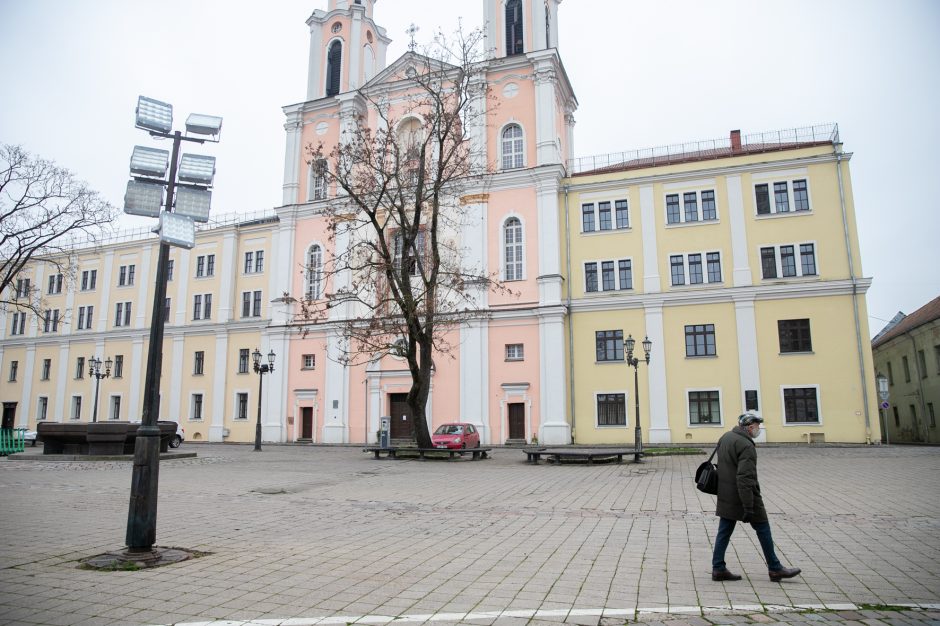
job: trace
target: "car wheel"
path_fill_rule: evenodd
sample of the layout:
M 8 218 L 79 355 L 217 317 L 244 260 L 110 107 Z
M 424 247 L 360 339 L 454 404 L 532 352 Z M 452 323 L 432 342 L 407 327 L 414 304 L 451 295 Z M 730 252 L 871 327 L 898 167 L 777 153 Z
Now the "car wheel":
M 176 435 L 170 440 L 169 445 L 172 448 L 177 448 L 181 445 L 182 441 L 182 438 L 178 435 Z

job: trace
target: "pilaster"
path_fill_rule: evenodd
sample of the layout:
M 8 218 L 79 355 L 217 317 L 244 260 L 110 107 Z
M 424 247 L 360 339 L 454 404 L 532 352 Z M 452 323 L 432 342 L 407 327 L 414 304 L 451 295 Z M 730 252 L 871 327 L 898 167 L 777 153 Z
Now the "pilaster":
M 142 377 L 137 373 L 144 372 L 143 351 L 144 340 L 143 336 L 135 336 L 132 341 L 131 363 L 130 376 L 130 387 L 128 405 L 128 419 L 132 421 L 141 421 L 142 411 L 142 406 L 141 387 Z
M 138 291 L 136 307 L 137 311 L 134 322 L 134 328 L 141 329 L 150 327 L 150 319 L 147 315 L 149 308 L 153 306 L 153 298 L 149 291 L 151 284 L 150 272 L 153 246 L 149 244 L 145 244 L 141 251 L 139 272 L 137 276 L 138 284 Z M 164 305 L 160 303 L 161 308 Z
M 344 340 L 336 329 L 329 329 L 327 337 L 327 351 L 326 368 L 323 438 L 324 443 L 348 443 L 348 408 L 347 404 L 348 392 L 348 368 L 340 361 L 343 353 L 342 344 Z
M 539 335 L 541 355 L 540 363 L 539 398 L 539 406 L 540 424 L 539 441 L 546 445 L 563 445 L 571 443 L 571 427 L 566 415 L 567 401 L 567 388 L 564 347 L 565 343 L 564 322 L 565 312 L 563 306 L 539 311 Z
M 174 280 L 177 281 L 176 300 L 176 304 L 174 316 L 174 325 L 178 326 L 182 326 L 186 324 L 186 314 L 188 310 L 188 305 L 187 301 L 188 293 L 188 286 L 191 279 L 190 257 L 191 251 L 184 248 L 179 255 L 178 266 L 175 272 L 176 276 Z
M 748 294 L 734 294 L 734 300 L 736 329 L 738 344 L 738 353 L 741 394 L 739 408 L 742 413 L 746 403 L 744 394 L 745 390 L 756 390 L 758 394 L 758 407 L 763 407 L 763 400 L 760 394 L 760 371 L 754 293 Z M 762 434 L 767 431 L 762 430 Z
M 460 376 L 460 420 L 474 424 L 481 433 L 481 441 L 486 444 L 503 443 L 494 441 L 489 430 L 488 422 L 485 418 L 488 414 L 489 386 L 488 350 L 489 344 L 488 321 L 484 319 L 471 319 L 460 326 L 459 372 Z
M 185 407 L 182 403 L 181 392 L 182 374 L 184 371 L 183 353 L 184 345 L 184 336 L 181 335 L 173 337 L 172 355 L 171 365 L 169 371 L 177 374 L 171 376 L 170 395 L 169 404 L 164 408 L 162 401 L 159 415 L 161 419 L 165 416 L 175 416 L 184 415 L 189 416 L 188 403 Z M 218 402 L 219 398 L 214 398 L 213 403 Z
M 645 335 L 652 341 L 654 351 L 651 357 L 650 363 L 646 366 L 648 377 L 647 395 L 649 399 L 649 423 L 648 442 L 652 444 L 665 443 L 671 443 L 671 433 L 668 420 L 668 389 L 665 356 L 665 347 L 663 313 L 663 301 L 652 301 L 645 304 L 645 322 L 646 328 Z M 641 338 L 637 337 L 638 345 Z
M 19 410 L 18 428 L 27 428 L 31 409 L 32 387 L 35 376 L 34 368 L 35 362 L 35 345 L 30 344 L 26 347 L 24 367 L 22 371 L 23 381 L 22 391 Z
M 652 185 L 645 185 L 640 188 L 640 205 L 642 237 L 644 293 L 659 293 L 661 289 L 658 260 L 658 253 L 656 241 L 656 223 L 654 198 Z
M 229 339 L 227 330 L 219 330 L 216 335 L 214 354 L 213 379 L 212 387 L 213 395 L 212 410 L 208 432 L 208 441 L 213 442 L 224 442 L 223 433 L 225 421 L 226 390 L 226 380 L 228 376 L 228 364 L 227 360 Z
M 752 276 L 748 256 L 745 213 L 742 190 L 742 184 L 741 175 L 726 176 L 729 218 L 731 234 L 733 274 L 733 283 L 735 287 L 752 285 Z
M 220 268 L 234 268 L 234 272 L 223 270 L 221 278 L 219 316 L 217 320 L 221 323 L 226 323 L 234 319 L 234 296 L 233 292 L 235 280 L 239 273 L 238 261 L 235 257 L 237 240 L 235 231 L 228 231 L 223 236 L 222 252 L 220 262 Z
M 56 379 L 55 406 L 54 404 L 53 417 L 54 421 L 59 422 L 64 421 L 66 412 L 66 393 L 70 345 L 67 340 L 59 345 L 59 352 Z
M 286 135 L 285 152 L 284 179 L 282 189 L 282 203 L 286 205 L 300 202 L 299 192 L 300 186 L 300 171 L 302 160 L 302 112 L 298 109 L 286 112 L 287 120 L 284 125 Z
M 114 251 L 110 249 L 105 253 L 103 266 L 101 274 L 98 278 L 97 285 L 100 289 L 101 296 L 98 306 L 98 318 L 96 326 L 96 332 L 102 333 L 107 331 L 107 324 L 113 313 L 109 309 L 111 292 L 113 280 L 113 267 Z

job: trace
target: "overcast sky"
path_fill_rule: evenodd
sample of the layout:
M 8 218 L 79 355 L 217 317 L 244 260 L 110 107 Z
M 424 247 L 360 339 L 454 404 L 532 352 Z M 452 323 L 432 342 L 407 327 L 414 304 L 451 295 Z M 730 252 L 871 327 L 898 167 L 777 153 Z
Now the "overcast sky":
M 865 276 L 875 279 L 867 297 L 872 335 L 899 310 L 909 314 L 940 294 L 940 263 L 927 252 L 937 247 L 940 224 L 936 203 L 940 138 L 940 2 L 929 0 L 647 0 L 564 0 L 559 11 L 559 50 L 579 100 L 574 151 L 582 156 L 724 137 L 734 128 L 749 133 L 837 122 L 850 162 Z M 270 209 L 280 204 L 284 157 L 283 107 L 305 97 L 309 31 L 304 21 L 314 9 L 327 9 L 327 0 L 271 0 L 0 0 L 0 142 L 18 144 L 73 171 L 121 207 L 130 157 L 134 144 L 161 146 L 133 126 L 138 94 L 173 103 L 177 128 L 191 112 L 221 115 L 224 120 L 221 144 L 196 150 L 218 156 L 213 214 Z M 482 0 L 378 0 L 375 18 L 393 40 L 388 57 L 389 63 L 406 51 L 408 23 L 418 24 L 418 42 L 429 40 L 437 26 L 451 32 L 460 17 L 467 28 L 482 25 Z

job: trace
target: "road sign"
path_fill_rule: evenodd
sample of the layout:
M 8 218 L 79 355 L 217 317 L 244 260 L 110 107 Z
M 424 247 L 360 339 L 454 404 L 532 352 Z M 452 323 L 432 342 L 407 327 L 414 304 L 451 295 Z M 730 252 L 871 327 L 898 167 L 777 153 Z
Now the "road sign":
M 883 401 L 880 406 L 881 408 L 886 410 L 889 408 L 889 404 L 887 401 Z

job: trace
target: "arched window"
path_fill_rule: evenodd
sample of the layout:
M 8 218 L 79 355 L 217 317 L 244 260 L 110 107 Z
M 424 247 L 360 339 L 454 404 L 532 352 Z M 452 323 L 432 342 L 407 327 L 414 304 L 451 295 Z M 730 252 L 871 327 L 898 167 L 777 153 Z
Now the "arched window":
M 506 220 L 503 229 L 504 251 L 504 278 L 507 281 L 518 280 L 523 280 L 523 256 L 524 252 L 522 223 L 517 217 L 512 217 Z
M 333 96 L 339 93 L 340 89 L 341 64 L 342 56 L 342 46 L 341 42 L 337 40 L 330 45 L 328 53 L 327 68 L 326 96 Z
M 327 192 L 327 161 L 324 159 L 317 159 L 311 165 L 311 189 L 308 197 L 313 200 L 318 200 L 326 198 Z
M 308 300 L 318 300 L 321 296 L 322 270 L 322 252 L 319 245 L 315 244 L 309 248 L 307 262 L 307 285 L 306 296 Z
M 501 138 L 502 152 L 502 169 L 509 169 L 523 167 L 524 163 L 524 150 L 523 133 L 521 127 L 517 124 L 510 124 L 503 129 Z
M 506 4 L 505 20 L 506 24 L 506 56 L 524 53 L 523 38 L 522 4 L 521 0 L 508 0 Z

